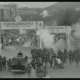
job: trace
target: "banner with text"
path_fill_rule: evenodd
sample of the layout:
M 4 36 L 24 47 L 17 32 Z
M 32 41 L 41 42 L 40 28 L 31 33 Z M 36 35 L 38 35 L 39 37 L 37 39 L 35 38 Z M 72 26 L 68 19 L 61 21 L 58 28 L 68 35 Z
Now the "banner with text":
M 49 26 L 45 27 L 51 32 L 49 33 L 66 33 L 66 27 L 68 26 Z
M 23 21 L 19 22 L 1 22 L 1 26 L 3 26 L 0 28 L 5 29 L 36 29 L 38 26 L 38 22 L 40 21 Z

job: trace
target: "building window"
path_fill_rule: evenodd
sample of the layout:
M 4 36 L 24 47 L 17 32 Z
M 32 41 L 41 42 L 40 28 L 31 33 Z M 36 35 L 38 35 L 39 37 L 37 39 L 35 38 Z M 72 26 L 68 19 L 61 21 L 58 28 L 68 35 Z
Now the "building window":
M 10 16 L 12 16 L 12 9 L 10 7 Z
M 0 9 L 1 14 L 0 18 L 1 16 L 1 21 L 4 21 L 4 9 Z

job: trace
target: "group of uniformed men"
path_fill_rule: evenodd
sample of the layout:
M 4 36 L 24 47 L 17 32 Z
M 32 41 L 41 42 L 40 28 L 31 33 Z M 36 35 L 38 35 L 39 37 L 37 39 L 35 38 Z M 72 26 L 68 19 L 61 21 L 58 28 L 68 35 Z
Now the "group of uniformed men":
M 9 71 L 10 71 L 11 59 L 7 60 L 5 56 L 3 58 L 0 54 L 0 71 L 1 71 L 7 67 L 8 66 Z M 6 65 L 7 63 L 7 66 Z
M 78 67 L 78 64 L 80 60 L 79 55 L 80 57 L 79 50 L 78 49 L 71 51 L 72 50 L 67 51 L 67 49 L 64 49 L 64 51 L 58 50 L 57 54 L 54 52 L 52 48 L 48 49 L 44 48 L 43 50 L 41 49 L 32 49 L 31 52 L 32 56 L 32 60 L 31 64 L 33 68 L 37 70 L 37 72 L 41 71 L 42 68 L 42 72 L 45 71 L 46 74 L 47 72 L 47 67 L 49 62 L 51 69 L 52 67 L 55 69 L 56 68 L 64 68 L 63 64 L 64 65 L 69 59 L 69 63 L 72 64 L 74 62 L 76 62 L 76 66 Z M 54 68 L 53 66 L 53 62 L 54 64 Z M 60 65 L 57 64 L 60 63 Z M 43 68 L 44 66 L 44 69 Z
M 44 48 L 43 50 L 41 49 L 31 49 L 32 60 L 31 63 L 29 63 L 27 67 L 28 68 L 27 71 L 28 69 L 27 73 L 28 71 L 28 76 L 32 76 L 31 75 L 32 68 L 36 71 L 37 77 L 41 77 L 42 75 L 42 77 L 46 75 L 48 73 L 47 70 L 48 63 L 49 63 L 51 68 L 52 68 L 52 66 L 54 69 L 59 67 L 58 62 L 59 61 L 60 62 L 61 61 L 63 67 L 63 63 L 64 65 L 69 59 L 69 63 L 72 64 L 74 62 L 76 62 L 76 66 L 78 67 L 78 64 L 80 60 L 80 56 L 79 51 L 78 49 L 71 51 L 72 50 L 67 51 L 66 48 L 64 51 L 58 50 L 57 54 L 54 52 L 52 48 L 48 49 Z M 6 61 L 6 57 L 4 57 L 0 56 L 0 70 L 4 69 L 5 67 L 6 69 L 6 63 L 7 63 L 9 71 L 10 71 L 10 69 L 11 59 L 7 60 Z M 54 67 L 53 67 L 53 63 L 54 63 Z M 28 59 L 28 56 L 27 57 Z

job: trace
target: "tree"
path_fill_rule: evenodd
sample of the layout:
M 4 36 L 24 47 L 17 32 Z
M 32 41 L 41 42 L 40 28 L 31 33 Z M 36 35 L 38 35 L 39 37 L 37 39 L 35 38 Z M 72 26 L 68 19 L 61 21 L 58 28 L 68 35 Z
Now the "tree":
M 71 19 L 71 20 L 73 24 L 77 22 L 78 22 L 78 21 L 80 17 L 80 10 L 78 11 L 74 11 L 72 16 Z
M 61 16 L 59 16 L 58 21 L 58 25 L 61 26 L 69 26 L 73 23 L 71 21 L 71 17 L 73 14 L 73 10 L 69 9 L 68 9 L 64 12 L 66 13 L 61 14 Z

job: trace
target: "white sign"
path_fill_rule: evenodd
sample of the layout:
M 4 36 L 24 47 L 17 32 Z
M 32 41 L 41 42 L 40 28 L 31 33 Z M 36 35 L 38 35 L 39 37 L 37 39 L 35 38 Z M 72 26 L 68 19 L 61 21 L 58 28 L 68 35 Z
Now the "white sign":
M 48 26 L 46 27 L 50 32 L 51 33 L 66 33 L 66 26 Z
M 24 21 L 20 22 L 1 22 L 2 29 L 34 29 L 38 28 L 38 21 Z
M 66 31 L 61 29 L 49 29 L 50 33 L 66 33 Z
M 20 22 L 22 20 L 20 16 L 16 16 L 15 19 L 16 22 Z
M 67 34 L 71 34 L 71 26 L 67 26 L 67 32 L 66 30 Z
M 43 29 L 43 23 L 44 22 L 40 21 L 38 23 L 38 27 L 39 31 L 41 29 Z

